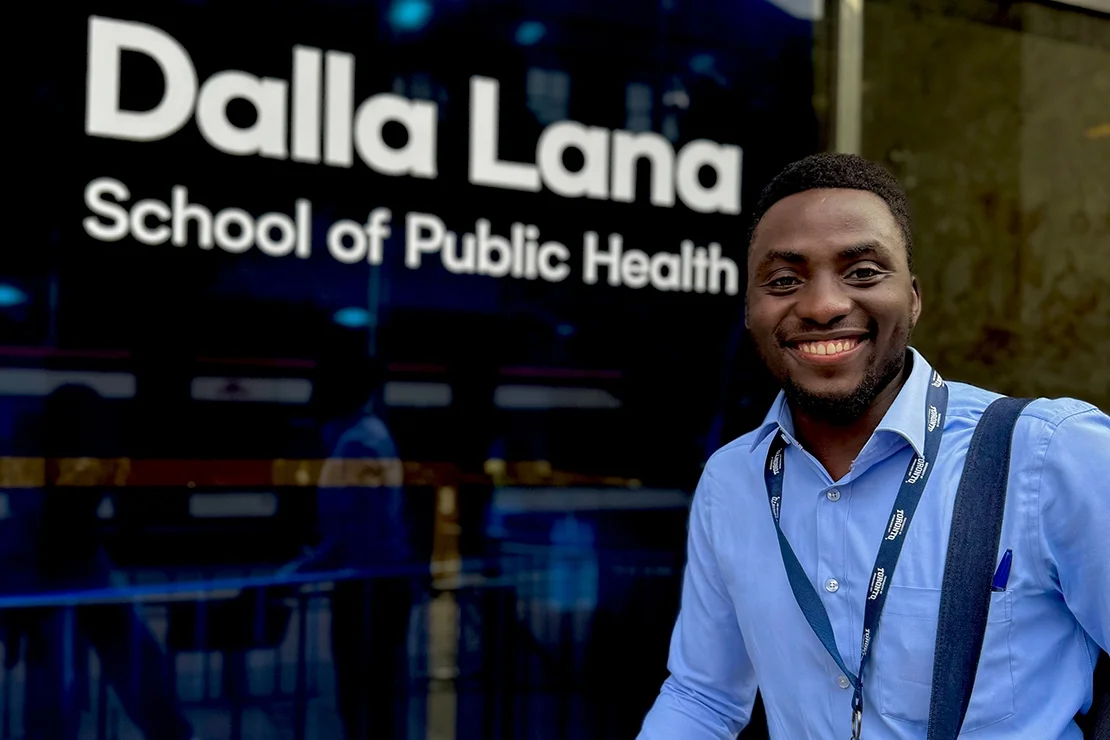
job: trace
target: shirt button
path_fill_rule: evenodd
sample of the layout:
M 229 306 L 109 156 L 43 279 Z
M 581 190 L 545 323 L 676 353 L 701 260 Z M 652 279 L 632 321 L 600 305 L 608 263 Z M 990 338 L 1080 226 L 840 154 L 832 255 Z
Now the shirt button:
M 842 675 L 837 678 L 837 685 L 842 689 L 847 689 L 851 686 L 849 679 Z
M 830 578 L 825 582 L 825 588 L 828 592 L 833 593 L 837 592 L 839 588 L 839 584 L 837 580 Z
M 828 491 L 826 495 L 827 499 L 832 502 L 837 502 L 840 498 L 840 493 L 838 489 L 833 489 Z

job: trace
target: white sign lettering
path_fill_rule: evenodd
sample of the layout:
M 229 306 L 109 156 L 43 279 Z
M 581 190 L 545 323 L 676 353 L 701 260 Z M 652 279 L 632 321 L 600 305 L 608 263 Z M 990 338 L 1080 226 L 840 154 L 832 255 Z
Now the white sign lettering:
M 146 24 L 94 16 L 89 18 L 86 133 L 91 136 L 143 142 L 162 140 L 180 131 L 193 116 L 203 139 L 216 150 L 238 156 L 257 156 L 339 167 L 352 167 L 355 153 L 367 167 L 381 175 L 437 178 L 437 103 L 382 92 L 355 104 L 355 58 L 348 53 L 297 45 L 293 48 L 290 81 L 233 70 L 218 71 L 200 83 L 190 53 L 167 32 Z M 477 185 L 536 192 L 545 188 L 558 196 L 631 202 L 635 199 L 637 166 L 641 159 L 650 164 L 650 203 L 671 208 L 678 199 L 696 213 L 740 213 L 742 149 L 701 139 L 688 142 L 676 153 L 669 140 L 653 132 L 635 133 L 562 120 L 548 125 L 537 139 L 534 164 L 499 160 L 499 82 L 477 75 L 470 80 L 469 181 Z M 121 58 L 124 51 L 142 54 L 157 63 L 165 83 L 161 100 L 149 111 L 121 109 Z M 238 127 L 229 120 L 226 112 L 232 100 L 246 100 L 258 115 L 250 126 Z M 393 147 L 384 142 L 383 129 L 388 122 L 400 124 L 408 135 L 403 146 Z M 570 172 L 562 161 L 567 149 L 578 149 L 584 160 L 583 168 Z M 712 185 L 703 185 L 700 176 L 704 168 L 713 171 Z M 645 275 L 648 267 L 626 269 Z M 729 271 L 726 281 L 736 280 Z

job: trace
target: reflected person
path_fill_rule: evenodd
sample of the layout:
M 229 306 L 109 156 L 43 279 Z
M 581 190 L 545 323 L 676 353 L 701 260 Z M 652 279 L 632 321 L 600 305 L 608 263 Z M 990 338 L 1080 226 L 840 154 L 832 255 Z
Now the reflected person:
M 186 740 L 194 734 L 178 706 L 169 675 L 172 667 L 140 615 L 129 601 L 79 605 L 72 611 L 65 607 L 46 607 L 4 614 L 26 638 L 27 686 L 25 725 L 32 740 L 75 740 L 79 731 L 79 693 L 87 697 L 88 673 L 87 646 L 92 645 L 100 660 L 101 680 L 109 681 L 127 714 L 147 739 Z M 73 385 L 60 387 L 47 398 L 42 418 L 42 453 L 49 459 L 68 458 L 72 463 L 63 471 L 48 465 L 47 484 L 21 528 L 30 536 L 27 569 L 33 571 L 33 590 L 46 592 L 71 592 L 79 600 L 81 591 L 107 588 L 111 583 L 112 566 L 98 540 L 96 508 L 104 492 L 97 484 L 103 475 L 99 461 L 112 455 L 111 421 L 106 403 L 93 389 Z M 76 637 L 75 649 L 66 649 L 71 637 Z
M 337 367 L 325 367 L 316 386 L 314 402 L 320 418 L 320 432 L 328 457 L 322 466 L 317 497 L 323 566 L 363 570 L 358 578 L 337 581 L 332 596 L 331 646 L 336 675 L 338 706 L 348 740 L 390 739 L 402 736 L 403 719 L 400 715 L 407 694 L 404 681 L 408 623 L 413 604 L 413 582 L 397 575 L 373 576 L 374 568 L 404 566 L 410 559 L 411 547 L 404 513 L 403 470 L 393 438 L 383 418 L 380 365 L 370 359 L 337 360 Z

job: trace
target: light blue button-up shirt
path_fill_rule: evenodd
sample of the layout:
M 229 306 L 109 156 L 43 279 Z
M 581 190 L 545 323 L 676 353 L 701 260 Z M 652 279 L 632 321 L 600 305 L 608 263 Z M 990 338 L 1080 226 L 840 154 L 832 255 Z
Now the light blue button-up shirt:
M 717 451 L 707 464 L 692 505 L 681 609 L 673 634 L 668 667 L 671 674 L 644 723 L 639 740 L 731 740 L 747 723 L 758 686 L 763 696 L 772 738 L 779 740 L 826 740 L 850 735 L 852 690 L 798 608 L 785 572 L 767 500 L 763 469 L 773 431 L 780 429 L 789 437 L 780 524 L 827 610 L 846 665 L 858 667 L 865 599 L 869 577 L 898 487 L 914 451 L 922 452 L 925 431 L 924 400 L 932 369 L 915 350 L 911 375 L 847 475 L 837 482 L 794 438 L 789 408 L 781 394 L 761 426 Z M 978 674 L 961 735 L 982 740 L 1061 740 L 1081 737 L 1072 716 L 1090 706 L 1092 673 L 1099 646 L 1110 647 L 1110 418 L 1091 405 L 1071 399 L 1037 400 L 1027 407 L 1016 425 L 1001 548 L 1014 551 L 1007 590 L 993 593 Z M 975 424 L 996 394 L 966 384 L 950 383 L 950 401 L 937 462 L 909 531 L 890 589 L 865 683 L 863 737 L 873 740 L 925 739 L 939 602 L 953 501 Z

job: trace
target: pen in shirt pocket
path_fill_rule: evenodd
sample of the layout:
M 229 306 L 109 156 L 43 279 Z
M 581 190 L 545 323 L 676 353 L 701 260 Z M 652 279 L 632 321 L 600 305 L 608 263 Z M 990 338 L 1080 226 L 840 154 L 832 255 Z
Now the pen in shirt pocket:
M 1012 550 L 1007 548 L 997 568 L 992 581 L 992 592 L 1002 592 L 1006 590 L 1011 569 L 1012 563 Z

